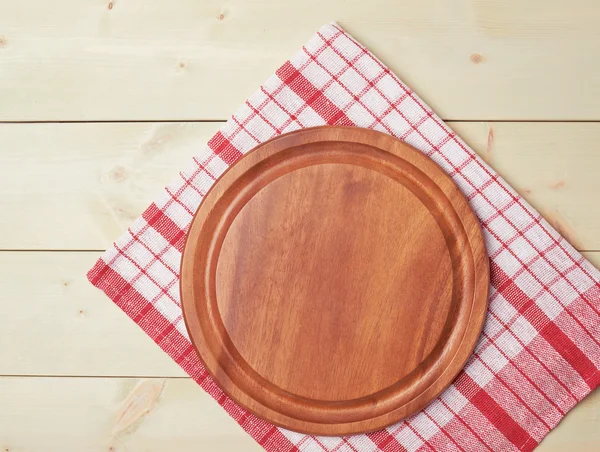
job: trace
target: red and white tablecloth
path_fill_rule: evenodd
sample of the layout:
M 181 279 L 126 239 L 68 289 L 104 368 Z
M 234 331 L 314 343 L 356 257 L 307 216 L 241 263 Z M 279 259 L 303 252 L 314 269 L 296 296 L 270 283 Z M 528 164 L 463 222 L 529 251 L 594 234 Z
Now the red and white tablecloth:
M 532 450 L 568 411 L 600 383 L 600 273 L 560 236 L 548 223 L 491 169 L 414 93 L 364 47 L 336 24 L 326 25 L 252 95 L 205 145 L 200 145 L 189 166 L 102 256 L 88 274 L 89 280 L 108 295 L 127 314 L 246 430 L 267 451 L 486 451 Z M 325 124 L 367 127 L 394 135 L 427 154 L 450 175 L 469 200 L 482 225 L 491 265 L 490 311 L 474 354 L 453 384 L 424 410 L 397 424 L 375 433 L 345 437 L 316 437 L 287 431 L 258 419 L 228 398 L 214 383 L 195 354 L 184 325 L 178 288 L 180 261 L 186 233 L 194 213 L 209 188 L 230 165 L 260 143 L 284 132 Z

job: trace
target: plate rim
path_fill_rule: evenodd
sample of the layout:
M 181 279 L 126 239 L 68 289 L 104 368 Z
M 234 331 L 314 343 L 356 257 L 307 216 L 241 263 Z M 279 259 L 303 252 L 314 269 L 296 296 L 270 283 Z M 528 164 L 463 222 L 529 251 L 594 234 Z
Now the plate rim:
M 477 217 L 457 185 L 444 170 L 422 152 L 395 137 L 370 129 L 340 126 L 321 126 L 302 129 L 276 136 L 258 145 L 233 164 L 215 181 L 207 192 L 195 213 L 190 224 L 182 253 L 179 285 L 181 304 L 185 326 L 195 351 L 207 371 L 216 383 L 230 398 L 253 414 L 283 428 L 310 434 L 328 435 L 342 435 L 374 431 L 396 422 L 422 408 L 450 385 L 474 349 L 481 332 L 487 309 L 489 290 L 489 263 L 482 232 Z M 333 135 L 338 135 L 338 139 L 316 139 L 308 143 L 340 141 L 358 143 L 373 146 L 373 141 L 382 140 L 388 142 L 388 147 L 374 146 L 383 151 L 405 160 L 403 157 L 390 151 L 389 147 L 400 146 L 426 168 L 416 165 L 417 169 L 423 172 L 442 192 L 447 197 L 451 194 L 458 197 L 448 201 L 456 213 L 455 201 L 466 205 L 468 219 L 460 218 L 459 223 L 465 228 L 466 223 L 478 226 L 465 233 L 471 254 L 474 254 L 473 244 L 481 245 L 477 263 L 473 255 L 473 294 L 468 299 L 470 303 L 470 310 L 462 338 L 455 348 L 455 353 L 436 379 L 421 392 L 404 404 L 382 414 L 364 419 L 333 423 L 308 421 L 287 415 L 258 402 L 247 392 L 241 391 L 244 395 L 256 404 L 252 406 L 231 388 L 239 388 L 231 378 L 218 367 L 215 369 L 205 360 L 199 344 L 205 337 L 202 331 L 199 339 L 190 324 L 197 315 L 196 302 L 184 287 L 184 281 L 189 267 L 193 268 L 194 257 L 199 240 L 192 241 L 191 237 L 197 237 L 192 232 L 199 227 L 197 220 L 206 200 L 219 195 L 212 195 L 219 187 L 219 182 L 233 176 L 226 176 L 238 168 L 238 172 L 253 154 L 258 160 L 243 171 L 242 175 L 255 165 L 288 148 L 303 145 L 284 146 L 263 157 L 257 157 L 254 153 L 262 148 L 267 148 L 278 141 L 284 143 L 292 137 L 316 134 L 324 130 Z M 450 182 L 450 187 L 442 188 L 433 178 L 438 177 Z M 347 139 L 357 134 L 369 135 L 369 144 L 365 140 Z M 448 380 L 439 390 L 431 391 L 441 379 Z M 429 169 L 438 173 L 433 176 L 427 173 Z M 211 209 L 203 220 L 210 218 Z M 232 183 L 240 179 L 234 176 Z M 455 363 L 458 357 L 460 365 Z M 467 338 L 470 342 L 465 346 Z

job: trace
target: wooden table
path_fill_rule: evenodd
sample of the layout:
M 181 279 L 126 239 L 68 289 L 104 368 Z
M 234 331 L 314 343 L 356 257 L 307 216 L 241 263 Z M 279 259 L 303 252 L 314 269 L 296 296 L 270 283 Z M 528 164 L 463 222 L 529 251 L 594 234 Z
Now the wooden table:
M 364 43 L 417 91 L 466 141 L 595 264 L 600 266 L 600 211 L 597 199 L 600 188 L 600 4 L 594 0 L 431 0 L 416 2 L 345 0 L 326 1 L 210 0 L 63 0 L 59 2 L 0 0 L 0 299 L 0 451 L 128 451 L 201 450 L 220 451 L 259 450 L 258 446 L 109 300 L 85 281 L 84 273 L 107 246 L 118 236 L 242 101 L 324 23 L 334 19 Z M 600 392 L 596 392 L 574 409 L 540 447 L 540 451 L 597 451 L 600 447 Z

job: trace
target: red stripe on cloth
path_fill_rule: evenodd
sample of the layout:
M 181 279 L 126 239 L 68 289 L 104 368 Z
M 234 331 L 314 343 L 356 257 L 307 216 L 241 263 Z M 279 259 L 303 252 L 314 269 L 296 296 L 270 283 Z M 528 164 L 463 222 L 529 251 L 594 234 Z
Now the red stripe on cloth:
M 539 332 L 549 324 L 551 320 L 541 308 L 536 304 L 535 300 L 523 292 L 512 279 L 507 279 L 497 288 L 497 292 L 503 296 L 516 310 L 516 314 L 511 321 L 504 325 L 507 329 L 511 327 L 513 321 L 520 317 L 525 319 Z M 503 271 L 496 267 L 495 274 Z
M 462 418 L 454 413 L 454 417 L 445 425 L 443 429 L 445 433 L 454 438 L 460 449 L 464 451 L 487 451 L 491 450 L 488 445 L 479 438 L 472 428 L 467 425 Z
M 297 69 L 289 61 L 276 71 L 277 76 L 309 106 L 324 119 L 327 124 L 332 125 L 355 125 L 344 113 L 319 90 Z
M 231 165 L 239 159 L 243 154 L 219 131 L 209 140 L 208 145 L 211 150 L 229 165 Z
M 558 325 L 550 320 L 542 310 L 535 304 L 534 300 L 529 297 L 501 270 L 497 264 L 492 263 L 492 284 L 499 284 L 498 292 L 506 295 L 505 297 L 517 310 L 540 334 L 573 368 L 586 382 L 594 387 L 598 384 L 598 370 L 596 366 L 586 355 Z M 579 328 L 581 334 L 589 335 L 580 319 L 574 324 Z M 564 313 L 568 314 L 565 307 Z
M 235 405 L 212 381 L 194 350 L 192 344 L 153 306 L 149 303 L 120 275 L 106 264 L 103 260 L 99 259 L 87 275 L 89 281 L 104 292 L 111 299 L 133 320 L 176 362 L 217 401 L 222 405 L 229 403 Z M 285 437 L 279 429 L 252 415 L 238 405 L 237 411 L 230 410 L 231 415 L 261 446 L 273 451 L 288 452 L 297 452 L 298 448 Z
M 418 449 L 418 452 L 429 450 L 449 452 L 464 451 L 448 434 L 444 431 L 439 431 L 430 438 L 429 437 L 428 444 L 431 446 L 424 445 Z
M 102 259 L 98 259 L 92 268 L 87 272 L 87 277 L 90 283 L 96 287 L 103 282 L 105 274 L 107 273 L 110 268 Z
M 183 249 L 185 242 L 185 231 L 181 229 L 178 225 L 161 210 L 153 202 L 144 212 L 142 216 L 150 226 L 166 239 L 169 243 L 179 251 L 183 253 Z
M 270 450 L 280 452 L 295 452 L 299 450 L 296 446 L 291 443 L 276 426 L 268 424 L 271 427 L 265 435 L 261 438 L 257 439 L 258 443 L 267 450 Z M 260 420 L 260 422 L 266 424 L 266 422 Z M 258 421 L 259 419 L 255 417 L 254 420 Z
M 386 429 L 375 432 L 365 434 L 378 448 L 380 450 L 384 452 L 405 452 L 408 450 L 399 443 L 395 437 L 391 435 Z
M 491 260 L 490 265 L 490 284 L 494 286 L 497 290 L 501 292 L 503 290 L 504 286 L 512 282 L 508 275 L 502 270 L 498 264 Z
M 497 403 L 502 405 L 504 412 L 508 415 L 525 431 L 535 440 L 540 441 L 553 427 L 544 419 L 530 406 L 518 395 L 516 390 L 506 385 L 505 382 L 501 382 L 501 378 L 493 378 L 485 387 L 486 394 Z
M 153 307 L 150 303 L 148 303 L 131 319 L 137 324 L 139 324 L 150 311 Z M 126 289 L 129 290 L 129 289 L 130 288 Z
M 499 372 L 499 376 L 513 388 L 532 410 L 538 413 L 547 413 L 544 419 L 550 427 L 556 424 L 565 414 L 552 398 L 547 396 L 539 386 L 535 384 L 534 380 L 521 369 L 517 368 L 515 362 L 511 362 Z
M 600 337 L 600 316 L 593 310 L 589 306 L 582 297 L 578 297 L 568 306 L 574 315 L 580 319 L 585 328 L 585 330 L 596 337 Z M 589 299 L 600 299 L 600 286 L 593 286 L 583 295 Z
M 482 388 L 473 395 L 470 399 L 471 404 L 475 407 L 514 445 L 521 445 L 533 439 L 494 399 L 492 399 L 486 391 Z
M 479 439 L 477 437 L 473 432 L 473 428 L 467 428 L 464 420 L 459 415 L 455 415 L 444 427 L 444 431 L 451 435 L 459 445 L 461 451 L 488 451 L 493 452 L 487 444 Z
M 452 443 L 459 449 L 461 449 L 459 445 L 453 437 L 447 432 L 444 429 L 440 424 L 435 418 L 436 417 L 427 412 L 427 410 L 423 410 L 422 412 L 435 426 L 439 431 L 445 437 L 445 441 Z M 432 446 L 435 451 L 436 447 L 432 443 L 432 437 L 426 442 Z
M 540 332 L 542 336 L 579 374 L 587 382 L 598 374 L 598 369 L 590 360 L 572 341 L 568 336 L 553 323 L 549 323 Z
M 591 331 L 583 328 L 580 325 L 573 321 L 571 317 L 560 313 L 552 322 L 567 336 L 571 339 L 571 340 L 592 363 L 596 369 L 600 368 L 600 346 L 590 338 L 590 334 L 598 338 L 597 328 L 592 328 Z M 577 300 L 569 304 L 569 310 L 576 316 L 587 316 L 592 318 L 596 317 L 595 313 L 590 312 L 589 306 L 582 314 L 578 307 L 574 307 L 574 304 L 582 304 Z M 600 322 L 597 318 L 595 322 Z
M 495 409 L 500 420 L 510 416 L 506 411 L 495 402 L 486 392 L 483 397 L 480 393 L 486 391 L 463 370 L 462 370 L 454 384 L 455 388 L 469 401 L 457 415 L 462 419 L 464 424 L 472 433 L 476 435 L 477 439 L 484 444 L 491 450 L 502 449 L 508 443 L 515 444 L 511 437 L 506 435 L 502 430 L 498 428 L 488 416 L 488 411 Z M 511 417 L 511 421 L 517 425 L 519 432 L 523 430 Z M 494 403 L 492 404 L 486 403 L 485 395 Z
M 569 377 L 565 372 L 562 364 L 551 359 L 543 359 L 547 355 L 539 349 L 538 342 L 535 338 L 528 343 L 523 342 L 520 337 L 509 327 L 519 318 L 525 318 L 535 328 L 538 333 L 551 321 L 532 300 L 523 293 L 497 264 L 491 263 L 491 282 L 497 289 L 497 294 L 501 294 L 522 316 L 515 315 L 507 325 L 495 314 L 493 309 L 489 310 L 489 315 L 503 325 L 504 329 L 523 347 L 523 351 L 511 361 L 532 384 L 539 388 L 542 395 L 564 414 L 572 405 L 571 399 L 578 400 L 572 386 L 565 384 L 565 378 Z M 493 300 L 489 307 L 493 307 Z M 571 381 L 574 375 L 570 375 Z M 533 366 L 536 370 L 532 371 Z

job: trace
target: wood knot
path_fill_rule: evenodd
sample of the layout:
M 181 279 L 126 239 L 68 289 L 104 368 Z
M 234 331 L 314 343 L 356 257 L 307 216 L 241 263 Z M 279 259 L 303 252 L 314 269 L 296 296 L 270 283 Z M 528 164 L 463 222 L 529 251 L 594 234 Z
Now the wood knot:
M 83 315 L 84 314 L 84 310 L 80 309 L 79 311 L 79 315 Z
M 6 46 L 7 42 L 7 38 L 4 36 L 0 35 L 0 48 Z
M 108 5 L 108 9 L 111 10 L 112 10 L 114 5 L 113 6 L 113 2 L 109 2 Z
M 184 61 L 180 61 L 179 64 L 179 68 L 184 69 L 186 66 L 186 62 Z
M 132 213 L 127 210 L 120 207 L 118 207 L 115 209 L 120 218 L 124 218 L 130 221 L 131 221 L 135 220 L 137 216 L 132 214 Z
M 485 152 L 484 157 L 487 161 L 491 160 L 491 159 L 493 155 L 495 139 L 494 129 L 492 125 L 490 123 L 488 132 L 486 148 Z
M 165 380 L 146 380 L 138 383 L 133 389 L 123 402 L 117 414 L 112 433 L 116 437 L 132 431 L 142 422 L 146 416 L 150 414 L 159 402 L 165 387 Z
M 222 13 L 221 13 L 216 17 L 218 21 L 223 21 L 225 19 L 225 15 Z
M 477 53 L 472 53 L 469 58 L 472 63 L 474 64 L 478 64 L 482 62 L 483 61 L 483 57 L 481 54 Z
M 127 172 L 124 167 L 120 166 L 114 167 L 111 171 L 109 175 L 111 180 L 115 182 L 123 182 L 128 176 Z

